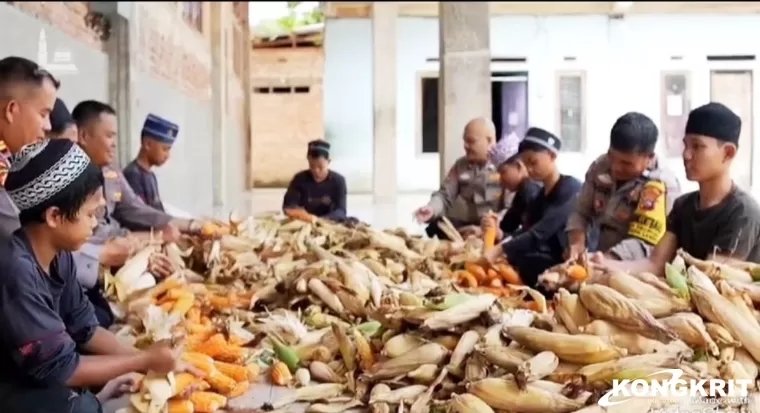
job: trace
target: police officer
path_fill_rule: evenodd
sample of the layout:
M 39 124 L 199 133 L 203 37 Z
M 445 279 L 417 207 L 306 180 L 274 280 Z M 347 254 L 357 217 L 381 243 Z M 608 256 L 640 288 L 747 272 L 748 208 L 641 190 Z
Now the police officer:
M 138 198 L 118 169 L 111 167 L 115 151 L 115 139 L 117 134 L 115 110 L 105 103 L 91 100 L 81 102 L 74 108 L 72 115 L 77 124 L 79 136 L 79 143 L 95 164 L 103 168 L 105 208 L 99 215 L 93 237 L 80 250 L 74 253 L 79 281 L 87 289 L 88 295 L 95 308 L 102 326 L 107 327 L 113 320 L 108 304 L 102 296 L 99 286 L 99 266 L 118 267 L 122 265 L 142 241 L 149 239 L 151 233 L 129 231 L 143 231 L 153 228 L 160 231 L 165 241 L 175 242 L 179 237 L 179 229 L 190 232 L 197 231 L 201 224 L 193 220 L 176 219 L 165 213 L 148 206 Z M 158 276 L 168 276 L 174 271 L 167 258 L 159 253 L 152 256 L 150 272 Z
M 157 179 L 151 168 L 163 165 L 168 160 L 172 146 L 177 136 L 179 128 L 176 124 L 150 113 L 144 123 L 141 136 L 141 146 L 137 158 L 124 168 L 123 173 L 125 178 L 138 197 L 146 204 L 160 211 L 164 211 L 164 207 L 159 193 Z
M 608 152 L 593 162 L 586 174 L 585 181 L 575 209 L 568 222 L 569 240 L 569 258 L 575 258 L 587 248 L 594 250 L 594 243 L 586 241 L 586 235 L 592 227 L 598 226 L 598 244 L 596 250 L 604 253 L 610 258 L 620 260 L 632 260 L 646 258 L 665 233 L 667 215 L 680 191 L 679 184 L 675 176 L 658 162 L 655 152 L 658 135 L 658 129 L 652 120 L 641 113 L 629 112 L 619 118 L 612 127 Z
M 463 136 L 465 156 L 457 160 L 444 179 L 440 189 L 433 194 L 429 203 L 416 211 L 415 216 L 418 221 L 427 223 L 426 232 L 429 237 L 435 236 L 444 240 L 447 236 L 437 227 L 441 217 L 446 217 L 462 233 L 466 235 L 480 232 L 480 219 L 490 211 L 500 211 L 506 207 L 507 198 L 500 184 L 500 176 L 494 165 L 489 160 L 489 153 L 495 141 L 495 126 L 491 120 L 484 118 L 477 118 L 470 121 L 465 127 Z

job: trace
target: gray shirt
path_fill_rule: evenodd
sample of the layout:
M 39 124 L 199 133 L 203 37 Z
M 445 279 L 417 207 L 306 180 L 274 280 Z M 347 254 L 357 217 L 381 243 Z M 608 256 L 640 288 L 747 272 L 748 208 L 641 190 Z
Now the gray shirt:
M 14 231 L 20 227 L 18 217 L 18 210 L 10 198 L 7 192 L 4 188 L 0 187 L 0 239 L 7 239 Z

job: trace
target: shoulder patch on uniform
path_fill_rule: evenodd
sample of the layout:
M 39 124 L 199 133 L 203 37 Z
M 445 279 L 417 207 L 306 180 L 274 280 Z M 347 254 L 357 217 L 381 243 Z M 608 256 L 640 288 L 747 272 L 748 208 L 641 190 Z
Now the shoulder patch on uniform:
M 118 191 L 114 192 L 113 193 L 113 198 L 115 202 L 120 202 L 122 198 L 122 192 Z
M 632 220 L 629 226 L 629 235 L 642 240 L 651 245 L 656 245 L 664 235 L 666 231 L 667 212 L 666 207 L 666 186 L 662 181 L 656 180 L 649 180 L 642 187 L 636 209 Z

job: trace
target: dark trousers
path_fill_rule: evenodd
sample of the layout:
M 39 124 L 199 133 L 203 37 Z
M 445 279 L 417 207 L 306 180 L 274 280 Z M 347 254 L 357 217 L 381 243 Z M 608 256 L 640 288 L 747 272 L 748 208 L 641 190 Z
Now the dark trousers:
M 76 391 L 62 386 L 35 388 L 28 388 L 15 385 L 2 384 L 0 388 L 0 412 L 5 413 L 102 413 L 103 411 L 100 403 L 93 393 L 86 391 Z
M 545 291 L 539 286 L 537 286 L 537 280 L 540 275 L 549 268 L 562 262 L 562 261 L 548 253 L 544 252 L 532 252 L 521 256 L 509 257 L 509 262 L 516 270 L 520 276 L 524 284 L 529 287 L 536 289 L 548 297 L 552 297 L 549 293 Z
M 101 327 L 108 329 L 113 325 L 115 319 L 108 302 L 103 293 L 103 289 L 102 284 L 99 283 L 92 288 L 86 291 L 86 295 L 93 306 L 97 319 Z

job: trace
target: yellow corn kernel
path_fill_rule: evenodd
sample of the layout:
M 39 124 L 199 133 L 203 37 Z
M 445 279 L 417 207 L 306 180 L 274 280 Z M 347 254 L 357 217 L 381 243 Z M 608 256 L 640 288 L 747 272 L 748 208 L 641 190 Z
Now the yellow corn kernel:
M 201 311 L 199 307 L 192 307 L 188 312 L 186 315 L 186 318 L 189 322 L 194 323 L 200 323 L 201 315 Z
M 212 321 L 209 317 L 205 316 L 202 316 L 201 319 L 201 324 L 204 325 L 209 326 L 213 326 L 213 322 Z
M 169 290 L 166 292 L 166 296 L 172 299 L 177 300 L 188 292 L 188 291 L 181 287 L 176 287 L 178 288 L 173 288 Z
M 206 380 L 210 385 L 213 390 L 221 394 L 225 395 L 230 393 L 234 388 L 237 383 L 235 380 L 225 375 L 217 370 L 213 370 L 206 379 Z
M 248 343 L 247 342 L 247 341 L 242 338 L 238 336 L 231 335 L 229 338 L 228 343 L 233 346 L 236 346 L 241 347 Z
M 217 360 L 224 362 L 239 364 L 243 362 L 247 356 L 247 351 L 243 347 L 235 346 L 227 344 L 219 351 L 214 358 Z
M 195 348 L 194 347 L 194 351 L 207 355 L 214 358 L 223 351 L 224 351 L 227 346 L 227 342 L 223 334 L 217 333 L 212 336 L 206 341 Z
M 222 310 L 229 309 L 233 307 L 234 302 L 233 298 L 226 296 L 217 295 L 213 295 L 208 298 L 208 304 L 213 308 L 218 310 Z
M 288 385 L 291 381 L 293 377 L 287 365 L 279 360 L 274 362 L 271 368 L 271 377 L 272 383 L 277 385 L 284 386 Z
M 175 301 L 171 300 L 169 300 L 159 305 L 161 309 L 168 313 L 169 312 L 171 311 L 174 305 Z
M 183 373 L 175 373 L 176 390 L 174 396 L 183 395 L 192 387 L 196 391 L 201 391 L 206 390 L 211 386 L 203 380 L 198 378 L 192 374 L 183 372 Z
M 238 382 L 228 395 L 229 398 L 234 398 L 239 397 L 245 394 L 248 390 L 251 384 L 247 381 L 241 381 L 243 382 Z
M 205 325 L 198 322 L 186 322 L 185 324 L 188 334 L 207 334 L 209 338 L 215 331 L 215 328 L 211 325 Z
M 168 403 L 168 413 L 194 413 L 195 411 L 193 404 L 190 400 L 170 400 Z
M 169 315 L 174 315 L 183 316 L 191 309 L 194 303 L 195 298 L 193 294 L 186 292 L 177 299 Z
M 255 362 L 254 363 L 248 364 L 246 368 L 248 372 L 248 381 L 251 382 L 256 382 L 258 379 L 260 375 L 261 371 L 261 367 Z
M 186 352 L 181 355 L 181 360 L 204 372 L 207 376 L 216 370 L 214 366 L 214 360 L 209 356 L 201 353 L 193 352 Z
M 249 376 L 249 371 L 245 366 L 228 363 L 219 361 L 215 361 L 214 365 L 218 371 L 227 376 L 233 379 L 237 382 L 247 381 Z
M 177 288 L 182 286 L 182 282 L 176 278 L 168 278 L 161 282 L 150 292 L 150 296 L 155 299 L 173 288 Z
M 353 329 L 353 336 L 359 361 L 360 366 L 363 371 L 369 370 L 375 363 L 375 359 L 374 354 L 371 347 L 369 343 L 361 332 L 356 329 Z
M 189 399 L 192 403 L 194 407 L 195 413 L 214 413 L 218 410 L 226 406 L 227 402 L 227 398 L 218 394 L 210 392 L 195 392 L 191 394 Z

